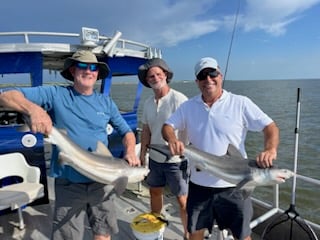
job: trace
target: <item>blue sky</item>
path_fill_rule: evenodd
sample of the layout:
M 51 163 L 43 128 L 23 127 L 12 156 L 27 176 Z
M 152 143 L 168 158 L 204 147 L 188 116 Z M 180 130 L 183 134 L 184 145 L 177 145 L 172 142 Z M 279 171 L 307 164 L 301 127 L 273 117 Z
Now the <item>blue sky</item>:
M 197 60 L 203 57 L 210 56 L 216 58 L 225 73 L 227 59 L 238 0 L 113 0 L 76 0 L 56 0 L 52 1 L 34 0 L 23 1 L 19 0 L 11 0 L 1 2 L 0 32 L 13 31 L 46 31 L 79 33 L 82 27 L 98 28 L 101 34 L 111 36 L 117 31 L 123 32 L 121 38 L 142 42 L 162 49 L 163 57 L 167 62 L 174 72 L 176 80 L 194 80 L 193 68 Z M 320 78 L 320 30 L 318 26 L 320 21 L 320 0 L 240 0 L 240 10 L 229 62 L 226 79 L 236 80 L 291 79 Z

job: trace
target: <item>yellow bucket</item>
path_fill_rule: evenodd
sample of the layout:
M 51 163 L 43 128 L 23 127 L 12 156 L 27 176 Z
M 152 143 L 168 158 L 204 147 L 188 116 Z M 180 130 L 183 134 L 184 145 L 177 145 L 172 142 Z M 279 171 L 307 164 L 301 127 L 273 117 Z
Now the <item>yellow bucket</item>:
M 137 216 L 132 220 L 131 224 L 131 228 L 133 232 L 133 233 L 137 240 L 162 240 L 163 238 L 163 234 L 165 229 L 166 221 L 162 220 L 161 216 L 160 215 L 149 213 L 144 213 Z

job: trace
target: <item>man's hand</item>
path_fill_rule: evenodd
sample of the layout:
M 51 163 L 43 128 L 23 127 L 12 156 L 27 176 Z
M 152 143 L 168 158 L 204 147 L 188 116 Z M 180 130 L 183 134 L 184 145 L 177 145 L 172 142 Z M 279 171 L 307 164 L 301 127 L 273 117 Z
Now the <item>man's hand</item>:
M 30 122 L 31 131 L 34 133 L 42 133 L 47 135 L 51 132 L 52 128 L 52 121 L 50 117 L 45 110 L 40 107 L 35 105 L 29 112 Z
M 183 155 L 184 149 L 184 143 L 180 141 L 177 139 L 174 141 L 169 141 L 168 144 L 170 150 L 172 155 L 181 155 L 179 156 Z
M 130 166 L 141 166 L 141 164 L 140 160 L 135 153 L 136 152 L 129 152 L 125 154 L 124 159 L 127 160 Z
M 262 152 L 257 156 L 256 161 L 258 166 L 264 168 L 268 168 L 272 166 L 273 164 L 273 159 L 274 161 L 277 157 L 277 153 L 275 149 L 274 151 L 273 149 L 271 150 L 266 150 Z

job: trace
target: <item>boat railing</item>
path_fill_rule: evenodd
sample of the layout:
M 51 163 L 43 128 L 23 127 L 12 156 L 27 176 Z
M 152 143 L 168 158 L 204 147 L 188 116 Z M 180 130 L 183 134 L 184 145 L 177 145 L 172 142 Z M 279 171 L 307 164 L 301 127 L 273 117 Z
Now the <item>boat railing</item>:
M 252 229 L 258 225 L 259 224 L 269 219 L 275 215 L 275 214 L 284 212 L 280 207 L 279 190 L 279 186 L 278 184 L 273 186 L 272 196 L 273 196 L 272 202 L 271 204 L 261 200 L 255 197 L 252 197 L 253 202 L 258 204 L 268 209 L 270 209 L 262 215 L 253 220 L 250 224 L 250 228 Z M 296 178 L 306 183 L 313 184 L 317 186 L 315 189 L 320 189 L 320 180 L 313 178 L 312 178 L 298 174 L 296 174 Z M 306 221 L 311 227 L 319 230 L 320 232 L 320 225 L 316 223 L 306 220 Z
M 23 44 L 30 45 L 43 44 L 48 43 L 48 39 L 54 38 L 54 43 L 61 42 L 62 44 L 65 43 L 65 39 L 69 39 L 68 40 L 67 44 L 79 44 L 79 38 L 81 42 L 80 46 L 85 47 L 92 48 L 94 52 L 99 53 L 111 55 L 121 56 L 125 56 L 136 53 L 141 53 L 137 56 L 148 58 L 158 57 L 161 58 L 162 56 L 161 50 L 139 42 L 118 38 L 121 36 L 121 32 L 117 31 L 113 37 L 109 37 L 102 35 L 97 34 L 92 42 L 91 40 L 93 37 L 88 41 L 84 39 L 84 30 L 82 30 L 82 33 L 71 33 L 49 32 L 19 31 L 21 32 L 0 32 L 0 45 L 7 43 L 11 46 L 14 44 Z M 5 46 L 0 47 L 0 51 L 5 51 Z M 106 47 L 108 48 L 108 52 L 106 52 Z M 5 37 L 2 41 L 1 37 Z M 87 27 L 82 29 L 88 29 Z M 16 43 L 12 42 L 16 41 Z

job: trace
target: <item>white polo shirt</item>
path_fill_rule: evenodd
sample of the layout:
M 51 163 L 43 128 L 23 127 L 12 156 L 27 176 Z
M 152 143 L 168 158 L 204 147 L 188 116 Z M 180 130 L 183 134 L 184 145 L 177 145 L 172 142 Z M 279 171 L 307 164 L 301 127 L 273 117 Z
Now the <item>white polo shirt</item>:
M 222 96 L 210 107 L 203 102 L 200 94 L 183 103 L 171 117 L 165 122 L 175 129 L 182 130 L 186 130 L 189 142 L 199 149 L 218 156 L 226 154 L 229 143 L 234 145 L 241 153 L 244 158 L 247 158 L 245 147 L 245 139 L 248 131 L 254 131 L 258 132 L 263 130 L 265 127 L 274 121 L 269 117 L 254 103 L 247 97 L 233 94 L 224 90 Z M 196 171 L 191 162 L 191 181 L 196 184 L 211 187 L 231 187 L 235 185 L 216 177 L 206 171 Z
M 180 105 L 180 104 L 189 99 L 185 95 L 171 88 L 168 93 L 163 97 L 159 99 L 157 104 L 153 95 L 146 99 L 143 109 L 142 118 L 141 120 L 143 124 L 147 124 L 151 132 L 150 144 L 167 144 L 163 138 L 161 133 L 163 124 Z M 155 151 L 151 150 L 149 152 L 149 157 L 153 160 L 161 163 L 166 162 L 170 163 L 175 162 L 181 162 L 181 158 L 179 156 L 175 156 L 171 159 L 167 160 L 165 156 Z M 186 139 L 186 134 L 182 131 L 175 130 L 175 133 L 178 138 L 185 143 L 187 143 Z

